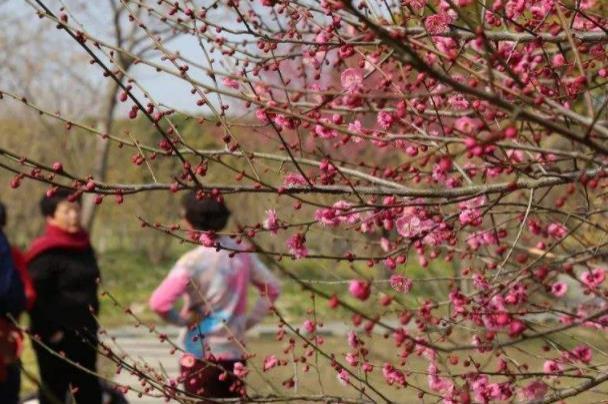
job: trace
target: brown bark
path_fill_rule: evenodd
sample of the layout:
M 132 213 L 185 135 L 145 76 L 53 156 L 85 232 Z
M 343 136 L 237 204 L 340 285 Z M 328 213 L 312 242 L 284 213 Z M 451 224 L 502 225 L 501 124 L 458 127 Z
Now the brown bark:
M 116 104 L 116 99 L 118 94 L 119 88 L 118 84 L 113 80 L 109 85 L 106 93 L 102 111 L 98 124 L 101 132 L 109 134 L 112 129 Z M 107 181 L 107 174 L 110 142 L 106 139 L 99 137 L 96 142 L 94 163 L 93 163 L 92 174 L 95 180 L 103 182 Z M 82 225 L 87 231 L 91 232 L 97 211 L 95 201 L 95 195 L 89 194 L 83 198 Z

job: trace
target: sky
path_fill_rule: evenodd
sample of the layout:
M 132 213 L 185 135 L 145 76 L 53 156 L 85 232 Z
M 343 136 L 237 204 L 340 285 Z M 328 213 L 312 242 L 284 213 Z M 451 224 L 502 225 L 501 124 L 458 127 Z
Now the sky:
M 168 105 L 178 110 L 192 113 L 201 112 L 201 107 L 196 106 L 196 97 L 190 93 L 190 87 L 184 81 L 167 74 L 160 74 L 149 68 L 142 65 L 134 67 L 130 72 L 133 76 L 152 96 L 157 102 Z M 67 0 L 67 4 L 77 17 L 78 21 L 95 35 L 104 38 L 110 38 L 111 13 L 106 1 L 100 0 L 96 2 L 84 2 L 86 8 L 78 7 L 78 2 Z M 32 7 L 23 0 L 0 0 L 0 20 L 19 21 L 19 28 L 14 29 L 36 30 L 44 26 L 49 27 L 49 23 L 38 18 L 35 14 Z M 206 64 L 197 41 L 192 36 L 181 36 L 168 43 L 167 47 L 174 51 L 178 51 L 183 55 L 202 64 Z M 45 31 L 44 38 L 50 42 L 62 45 L 57 47 L 63 52 L 71 52 L 84 58 L 85 52 L 65 31 L 50 28 Z M 103 80 L 110 80 L 101 76 L 101 68 L 97 66 L 87 66 L 86 62 L 78 65 L 78 73 L 90 81 L 96 86 L 103 88 Z M 191 69 L 189 72 L 195 79 L 211 85 L 211 80 L 200 72 L 196 72 Z M 60 7 L 60 2 L 55 0 L 44 0 L 45 4 L 56 13 Z M 7 52 L 4 56 L 10 56 L 10 43 L 3 52 Z M 123 106 L 121 113 L 125 115 L 129 107 Z M 36 54 L 29 55 L 26 50 L 26 57 L 37 58 Z M 153 62 L 163 63 L 157 58 L 150 58 Z M 7 26 L 17 27 L 13 23 Z M 169 68 L 170 63 L 164 62 Z

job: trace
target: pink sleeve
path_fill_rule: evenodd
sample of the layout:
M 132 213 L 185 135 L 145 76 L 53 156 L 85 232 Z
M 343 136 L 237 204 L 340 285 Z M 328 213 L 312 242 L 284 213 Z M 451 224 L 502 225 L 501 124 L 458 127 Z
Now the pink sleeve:
M 153 293 L 149 301 L 150 308 L 155 312 L 161 315 L 168 313 L 172 310 L 175 303 L 186 291 L 190 280 L 188 272 L 184 270 L 172 270 L 169 274 Z

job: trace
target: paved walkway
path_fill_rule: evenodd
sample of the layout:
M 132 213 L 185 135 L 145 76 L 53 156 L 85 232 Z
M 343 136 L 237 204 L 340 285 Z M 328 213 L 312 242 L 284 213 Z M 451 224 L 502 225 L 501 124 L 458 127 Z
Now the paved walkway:
M 154 369 L 175 378 L 179 372 L 177 360 L 177 355 L 172 355 L 169 343 L 161 343 L 157 334 L 148 332 L 146 328 L 125 327 L 109 331 L 109 335 L 103 336 L 102 340 L 112 346 L 113 351 L 119 353 L 128 353 L 129 363 L 136 362 L 142 366 L 146 364 Z M 327 336 L 334 335 L 345 335 L 353 327 L 345 323 L 337 322 L 330 322 L 319 330 L 318 334 Z M 248 338 L 274 338 L 277 329 L 275 325 L 260 325 L 253 328 L 248 334 Z M 136 388 L 142 387 L 137 377 L 124 370 L 113 379 L 119 384 Z M 158 404 L 166 402 L 161 398 L 156 398 L 147 396 L 139 397 L 137 393 L 131 391 L 126 395 L 130 403 L 149 404 Z M 158 333 L 165 334 L 172 341 L 178 344 L 178 329 L 173 327 L 157 327 Z M 377 328 L 378 333 L 381 328 Z
M 169 343 L 161 343 L 157 334 L 151 333 L 144 327 L 137 328 L 132 327 L 128 328 L 120 328 L 110 331 L 110 335 L 102 337 L 105 342 L 114 344 L 113 351 L 128 354 L 129 363 L 137 362 L 141 366 L 146 364 L 162 374 L 166 374 L 170 377 L 176 377 L 179 371 L 178 366 L 178 356 L 171 354 L 171 347 Z M 348 331 L 354 329 L 350 323 L 340 322 L 329 322 L 317 331 L 318 334 L 328 336 L 344 336 Z M 253 328 L 248 334 L 248 338 L 274 338 L 277 329 L 276 325 L 260 325 Z M 137 388 L 141 387 L 138 378 L 123 370 L 114 380 L 121 385 Z M 151 404 L 165 403 L 164 399 L 145 396 L 140 398 L 136 393 L 130 392 L 126 395 L 130 403 Z M 157 332 L 166 336 L 175 343 L 179 342 L 178 329 L 174 327 L 158 327 Z M 554 316 L 546 315 L 528 315 L 529 320 L 540 322 L 556 320 Z M 376 326 L 372 332 L 382 334 L 386 331 L 381 327 Z M 398 327 L 397 321 L 386 321 L 391 327 Z M 111 343 L 110 336 L 114 338 Z M 409 326 L 414 326 L 412 321 Z M 145 374 L 151 374 L 147 370 Z
M 114 338 L 115 336 L 114 345 L 122 352 L 129 354 L 129 363 L 136 362 L 142 364 L 147 364 L 155 369 L 159 370 L 163 369 L 168 375 L 173 377 L 177 375 L 178 369 L 176 357 L 171 355 L 167 343 L 161 343 L 156 335 L 145 332 L 132 332 L 129 330 L 119 330 L 111 333 Z M 139 379 L 123 369 L 114 379 L 118 384 L 135 388 L 141 387 Z M 140 398 L 135 392 L 129 391 L 126 396 L 130 403 L 152 404 L 165 403 L 163 399 L 144 396 Z M 173 340 L 177 342 L 177 334 L 171 330 L 169 337 Z

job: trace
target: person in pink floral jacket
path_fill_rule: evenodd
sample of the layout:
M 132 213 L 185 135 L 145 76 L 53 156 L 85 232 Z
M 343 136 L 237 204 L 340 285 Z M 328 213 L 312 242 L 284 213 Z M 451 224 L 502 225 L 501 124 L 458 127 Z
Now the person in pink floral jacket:
M 254 253 L 234 253 L 234 251 L 246 251 L 245 247 L 229 237 L 214 235 L 226 226 L 230 213 L 224 203 L 211 198 L 197 198 L 196 192 L 190 192 L 182 200 L 184 220 L 192 231 L 202 231 L 200 239 L 202 245 L 184 254 L 177 262 L 161 284 L 152 295 L 149 303 L 152 310 L 168 322 L 185 328 L 183 341 L 185 353 L 181 360 L 182 376 L 185 390 L 201 397 L 226 398 L 242 396 L 245 392 L 244 386 L 235 373 L 245 365 L 244 336 L 245 332 L 259 322 L 266 315 L 279 294 L 279 282 Z M 250 283 L 259 290 L 259 297 L 251 310 L 247 312 L 247 292 Z M 181 310 L 174 306 L 181 297 L 185 302 Z

